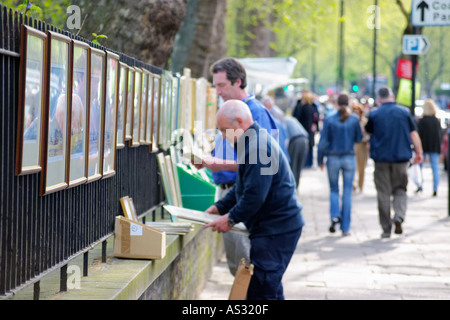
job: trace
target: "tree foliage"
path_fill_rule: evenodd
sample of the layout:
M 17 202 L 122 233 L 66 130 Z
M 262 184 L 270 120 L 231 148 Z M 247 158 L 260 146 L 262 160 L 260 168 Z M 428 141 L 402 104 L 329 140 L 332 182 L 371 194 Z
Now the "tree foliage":
M 33 18 L 41 20 L 60 28 L 64 28 L 67 16 L 66 12 L 68 5 L 69 7 L 72 1 L 66 0 L 60 0 L 56 1 L 48 0 L 33 1 L 23 0 L 5 0 L 0 2 L 1 3 Z
M 260 21 L 264 21 L 264 27 L 268 28 L 276 35 L 270 44 L 274 51 L 274 56 L 281 57 L 292 56 L 298 60 L 295 77 L 317 78 L 318 83 L 325 89 L 335 84 L 338 72 L 339 36 L 339 23 L 344 22 L 344 50 L 345 54 L 344 75 L 347 84 L 366 74 L 372 74 L 373 66 L 373 48 L 374 32 L 373 28 L 374 0 L 344 0 L 344 18 L 340 19 L 340 0 L 304 0 L 300 1 L 288 0 L 228 0 L 227 25 L 227 39 L 228 55 L 237 57 L 260 56 L 247 50 L 253 38 L 251 26 L 257 25 Z M 387 76 L 391 85 L 393 85 L 397 59 L 402 56 L 402 35 L 413 32 L 410 18 L 411 0 L 378 0 L 380 23 L 377 33 L 377 74 Z M 437 27 L 418 28 L 419 33 L 425 33 L 433 45 L 428 54 L 420 58 L 421 67 L 419 73 L 419 80 L 428 83 L 437 74 L 449 81 L 449 68 L 444 59 L 438 60 L 437 56 L 443 57 L 442 52 L 448 52 L 450 44 L 448 28 L 439 32 Z M 271 21 L 266 18 L 270 15 L 275 18 Z

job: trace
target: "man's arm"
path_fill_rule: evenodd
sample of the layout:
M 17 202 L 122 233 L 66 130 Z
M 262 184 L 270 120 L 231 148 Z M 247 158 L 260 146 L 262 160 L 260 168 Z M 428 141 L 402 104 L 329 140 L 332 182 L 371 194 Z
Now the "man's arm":
M 238 170 L 238 165 L 236 161 L 232 160 L 224 160 L 219 158 L 213 157 L 206 157 L 202 159 L 202 163 L 198 164 L 194 163 L 195 167 L 199 169 L 206 167 L 207 168 L 214 172 L 217 171 L 228 171 L 237 172 Z
M 423 162 L 423 150 L 421 140 L 419 135 L 417 131 L 412 131 L 410 132 L 411 140 L 412 142 L 415 150 L 415 154 L 414 163 L 419 164 Z

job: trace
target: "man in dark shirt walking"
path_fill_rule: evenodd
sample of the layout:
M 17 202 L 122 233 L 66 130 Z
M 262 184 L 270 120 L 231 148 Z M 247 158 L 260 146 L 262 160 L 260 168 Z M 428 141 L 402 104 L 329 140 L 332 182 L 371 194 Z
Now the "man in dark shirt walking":
M 204 227 L 212 227 L 214 231 L 226 233 L 237 223 L 244 222 L 250 234 L 251 247 L 250 256 L 251 262 L 254 266 L 254 273 L 248 291 L 248 300 L 284 299 L 283 288 L 281 282 L 284 273 L 296 248 L 304 224 L 304 220 L 301 213 L 302 206 L 297 199 L 295 180 L 286 158 L 279 146 L 268 132 L 255 123 L 249 110 L 243 102 L 236 100 L 230 100 L 221 107 L 217 116 L 217 124 L 224 137 L 234 145 L 238 158 L 238 169 L 236 183 L 227 195 L 208 209 L 208 213 L 219 214 L 223 216 Z
M 377 192 L 379 216 L 380 223 L 383 230 L 382 238 L 389 238 L 391 234 L 392 222 L 394 222 L 396 235 L 403 233 L 402 224 L 405 220 L 407 205 L 407 188 L 408 180 L 407 169 L 412 156 L 411 143 L 414 147 L 415 155 L 414 163 L 422 163 L 423 157 L 422 145 L 416 127 L 415 123 L 408 110 L 397 105 L 391 89 L 384 87 L 378 91 L 378 102 L 380 107 L 370 113 L 368 121 L 365 127 L 366 132 L 371 134 L 370 145 L 370 151 L 371 157 L 375 162 L 375 166 L 374 179 Z M 391 195 L 393 196 L 393 206 L 395 214 L 393 221 L 391 219 L 390 207 Z

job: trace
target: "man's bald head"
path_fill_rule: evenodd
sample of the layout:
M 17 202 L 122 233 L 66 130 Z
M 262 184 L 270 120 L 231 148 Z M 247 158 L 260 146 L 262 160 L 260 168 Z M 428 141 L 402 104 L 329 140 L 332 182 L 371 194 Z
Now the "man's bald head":
M 236 142 L 240 135 L 248 129 L 253 123 L 253 118 L 249 108 L 245 103 L 239 100 L 228 100 L 219 110 L 217 116 L 217 120 L 218 128 L 222 133 L 224 137 L 231 142 Z

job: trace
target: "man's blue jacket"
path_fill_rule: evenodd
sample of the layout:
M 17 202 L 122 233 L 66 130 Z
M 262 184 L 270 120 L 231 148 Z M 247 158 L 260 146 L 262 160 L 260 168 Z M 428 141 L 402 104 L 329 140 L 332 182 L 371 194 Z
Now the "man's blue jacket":
M 229 213 L 229 218 L 237 223 L 244 222 L 250 234 L 250 238 L 282 234 L 297 230 L 305 224 L 301 211 L 303 206 L 298 202 L 295 180 L 286 157 L 270 134 L 255 122 L 239 139 L 235 146 L 238 157 L 238 169 L 236 183 L 224 198 L 215 204 L 221 215 Z

